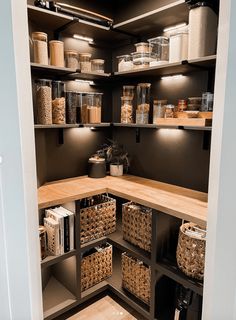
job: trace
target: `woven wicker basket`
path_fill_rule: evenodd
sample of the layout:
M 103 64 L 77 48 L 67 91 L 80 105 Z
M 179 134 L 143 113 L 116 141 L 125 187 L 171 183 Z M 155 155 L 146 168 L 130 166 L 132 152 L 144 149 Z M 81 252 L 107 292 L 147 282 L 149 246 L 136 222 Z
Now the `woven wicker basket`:
M 149 305 L 150 303 L 150 294 L 151 274 L 151 268 L 143 264 L 143 262 L 133 258 L 126 253 L 122 253 L 122 286 L 127 290 L 145 303 Z
M 108 244 L 92 249 L 95 251 L 82 259 L 81 266 L 81 290 L 84 291 L 102 281 L 112 275 L 112 245 Z
M 122 205 L 122 222 L 123 238 L 133 244 L 151 253 L 151 247 L 152 213 L 152 209 L 130 202 Z
M 101 195 L 100 199 L 101 203 L 95 205 L 80 209 L 80 225 L 81 243 L 85 243 L 95 239 L 97 239 L 107 235 L 115 231 L 116 229 L 116 200 L 105 195 Z
M 190 234 L 186 234 L 186 230 L 188 232 L 200 228 L 196 224 L 190 223 L 184 223 L 180 228 L 177 250 L 177 255 L 176 253 L 178 267 L 188 276 L 199 280 L 203 280 L 204 276 L 205 251 L 206 243 L 206 238 L 199 238 L 194 236 Z

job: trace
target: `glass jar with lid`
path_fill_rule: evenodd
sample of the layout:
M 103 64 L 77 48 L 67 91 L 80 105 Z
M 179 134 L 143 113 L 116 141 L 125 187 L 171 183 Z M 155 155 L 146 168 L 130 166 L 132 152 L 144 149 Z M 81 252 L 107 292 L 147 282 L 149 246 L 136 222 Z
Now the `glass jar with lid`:
M 169 104 L 167 106 L 166 104 L 165 111 L 165 118 L 174 118 L 175 106 L 176 105 Z
M 133 68 L 133 63 L 131 55 L 128 54 L 126 55 L 117 56 L 118 62 L 118 72 L 122 72 L 132 70 Z
M 80 56 L 80 64 L 81 72 L 86 73 L 91 72 L 91 56 L 93 56 L 89 53 L 81 53 Z
M 32 33 L 33 49 L 33 62 L 45 65 L 48 65 L 48 37 L 46 33 L 40 32 L 34 32 Z
M 131 96 L 125 96 L 121 97 L 121 123 L 133 123 L 133 97 Z
M 65 64 L 64 59 L 64 42 L 56 40 L 53 40 L 49 42 L 50 48 L 50 64 L 54 66 L 60 67 L 64 67 Z
M 150 92 L 151 84 L 149 83 L 141 83 L 137 85 L 137 100 L 136 119 L 136 123 L 139 124 L 148 124 L 149 120 L 150 104 Z
M 166 108 L 167 100 L 154 100 L 153 103 L 153 124 L 157 124 L 157 122 L 159 118 L 164 118 L 165 116 L 165 112 Z
M 102 104 L 102 97 L 103 93 L 88 93 L 87 96 L 88 117 L 88 122 L 92 124 L 101 123 Z
M 124 85 L 123 88 L 123 96 L 126 97 L 132 97 L 132 99 L 134 98 L 134 94 L 135 86 L 129 85 Z
M 91 68 L 92 72 L 100 73 L 104 73 L 104 68 L 105 60 L 101 59 L 92 59 L 91 62 Z
M 77 92 L 71 91 L 66 91 L 65 96 L 66 94 L 66 123 L 71 124 L 76 124 L 77 122 L 77 115 L 78 105 L 78 101 L 77 96 L 78 98 Z
M 79 54 L 77 50 L 66 50 L 65 53 L 65 65 L 67 68 L 76 69 L 76 71 L 79 67 Z
M 168 63 L 169 61 L 169 39 L 168 37 L 160 36 L 158 37 L 149 39 L 148 41 L 152 46 L 152 52 L 156 54 L 156 60 L 150 62 L 150 66 L 156 66 L 162 64 Z
M 51 80 L 45 79 L 39 79 L 35 81 L 36 87 L 36 97 L 35 95 L 36 101 L 37 122 L 38 124 L 47 125 L 51 125 L 52 123 L 52 97 Z
M 64 88 L 65 86 L 64 82 L 60 81 L 52 81 L 52 118 L 53 124 L 65 124 L 65 92 Z
M 152 51 L 152 44 L 151 44 L 148 42 L 139 42 L 141 43 L 136 43 L 135 45 L 137 54 L 138 53 L 151 53 Z

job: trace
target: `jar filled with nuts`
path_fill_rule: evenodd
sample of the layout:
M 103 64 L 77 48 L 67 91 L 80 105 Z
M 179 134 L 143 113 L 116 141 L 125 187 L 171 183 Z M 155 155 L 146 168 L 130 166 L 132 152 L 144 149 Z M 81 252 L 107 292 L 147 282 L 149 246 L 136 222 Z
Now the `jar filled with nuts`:
M 65 124 L 65 94 L 64 89 L 65 85 L 64 82 L 60 81 L 53 81 L 52 84 L 52 120 L 53 124 Z
M 139 124 L 148 124 L 149 120 L 150 102 L 150 92 L 151 84 L 149 83 L 141 83 L 137 85 L 137 100 L 136 119 L 136 123 Z
M 81 54 L 80 55 L 80 64 L 81 72 L 86 73 L 91 72 L 91 56 L 93 56 L 89 53 L 83 53 Z
M 36 103 L 37 119 L 37 123 L 40 124 L 44 125 L 48 125 L 52 124 L 52 97 L 51 80 L 43 79 L 39 79 L 35 81 L 36 87 Z
M 133 97 L 131 96 L 125 96 L 121 97 L 121 123 L 133 123 Z

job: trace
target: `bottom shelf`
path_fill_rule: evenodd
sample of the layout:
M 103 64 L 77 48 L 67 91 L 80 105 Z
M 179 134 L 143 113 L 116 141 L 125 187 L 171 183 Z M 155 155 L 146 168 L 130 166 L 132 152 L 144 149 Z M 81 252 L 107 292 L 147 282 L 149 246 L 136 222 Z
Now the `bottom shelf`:
M 53 318 L 57 315 L 58 315 L 66 311 L 71 308 L 77 304 L 76 297 L 66 288 L 54 277 L 52 276 L 48 282 L 44 290 L 43 291 L 43 301 L 44 315 L 44 319 L 49 319 L 53 314 Z

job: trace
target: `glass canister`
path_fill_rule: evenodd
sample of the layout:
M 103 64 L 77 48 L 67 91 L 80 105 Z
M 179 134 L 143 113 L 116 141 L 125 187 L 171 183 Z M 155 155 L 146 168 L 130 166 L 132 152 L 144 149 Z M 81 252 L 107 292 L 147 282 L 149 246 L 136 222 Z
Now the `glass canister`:
M 134 98 L 134 94 L 135 86 L 128 85 L 124 85 L 126 86 L 123 86 L 123 96 L 126 97 L 130 97 Z
M 65 53 L 65 65 L 67 68 L 76 69 L 76 71 L 79 67 L 79 54 L 77 50 L 66 50 Z
M 66 94 L 66 123 L 71 124 L 76 124 L 77 122 L 77 116 L 78 98 L 77 100 L 78 95 L 77 92 L 71 91 L 66 91 L 65 96 Z
M 37 63 L 45 65 L 48 65 L 48 37 L 46 33 L 40 32 L 34 32 L 32 33 L 33 49 L 33 60 L 36 64 Z
M 101 123 L 101 119 L 102 101 L 102 97 L 103 93 L 87 93 L 87 99 L 88 117 L 88 123 L 94 124 L 99 123 Z
M 133 123 L 133 97 L 131 96 L 125 96 L 121 97 L 121 123 Z
M 139 42 L 141 43 L 136 43 L 135 45 L 137 54 L 138 53 L 151 53 L 152 51 L 152 45 L 148 42 Z
M 148 124 L 149 119 L 150 103 L 150 92 L 151 84 L 149 83 L 141 83 L 137 85 L 137 100 L 136 119 L 136 123 L 139 124 Z
M 174 118 L 175 106 L 176 105 L 169 104 L 165 106 L 165 118 Z
M 53 40 L 49 42 L 50 48 L 50 64 L 54 66 L 60 67 L 64 67 L 64 43 L 61 41 L 55 40 Z
M 153 105 L 153 124 L 157 124 L 157 119 L 162 118 L 166 117 L 165 116 L 165 112 L 166 108 L 167 100 L 154 100 Z
M 52 120 L 53 124 L 65 124 L 65 92 L 64 88 L 65 86 L 64 82 L 60 81 L 52 81 Z
M 88 110 L 87 97 L 87 93 L 77 93 L 77 97 L 79 108 L 79 122 L 83 124 L 87 124 L 89 122 L 88 119 Z
M 84 53 L 80 54 L 80 64 L 81 72 L 85 73 L 90 72 L 91 72 L 91 56 L 93 56 L 89 53 Z
M 131 55 L 123 55 L 121 56 L 117 56 L 118 62 L 118 72 L 122 72 L 132 70 L 133 68 L 133 63 Z
M 39 226 L 39 234 L 40 244 L 41 260 L 45 259 L 47 255 L 47 249 L 46 232 L 46 228 L 43 226 Z
M 201 111 L 206 112 L 212 112 L 213 110 L 213 104 L 214 98 L 214 94 L 209 92 L 206 92 L 202 94 L 202 98 Z
M 105 60 L 101 59 L 92 59 L 91 62 L 91 68 L 92 72 L 103 73 L 104 73 L 104 68 Z
M 160 36 L 158 37 L 149 39 L 148 41 L 152 46 L 152 52 L 156 54 L 156 60 L 150 62 L 150 66 L 155 66 L 169 62 L 169 39 L 168 37 Z
M 51 80 L 43 79 L 39 79 L 35 81 L 36 87 L 36 101 L 37 119 L 37 123 L 40 124 L 44 125 L 48 125 L 52 124 L 52 97 Z

